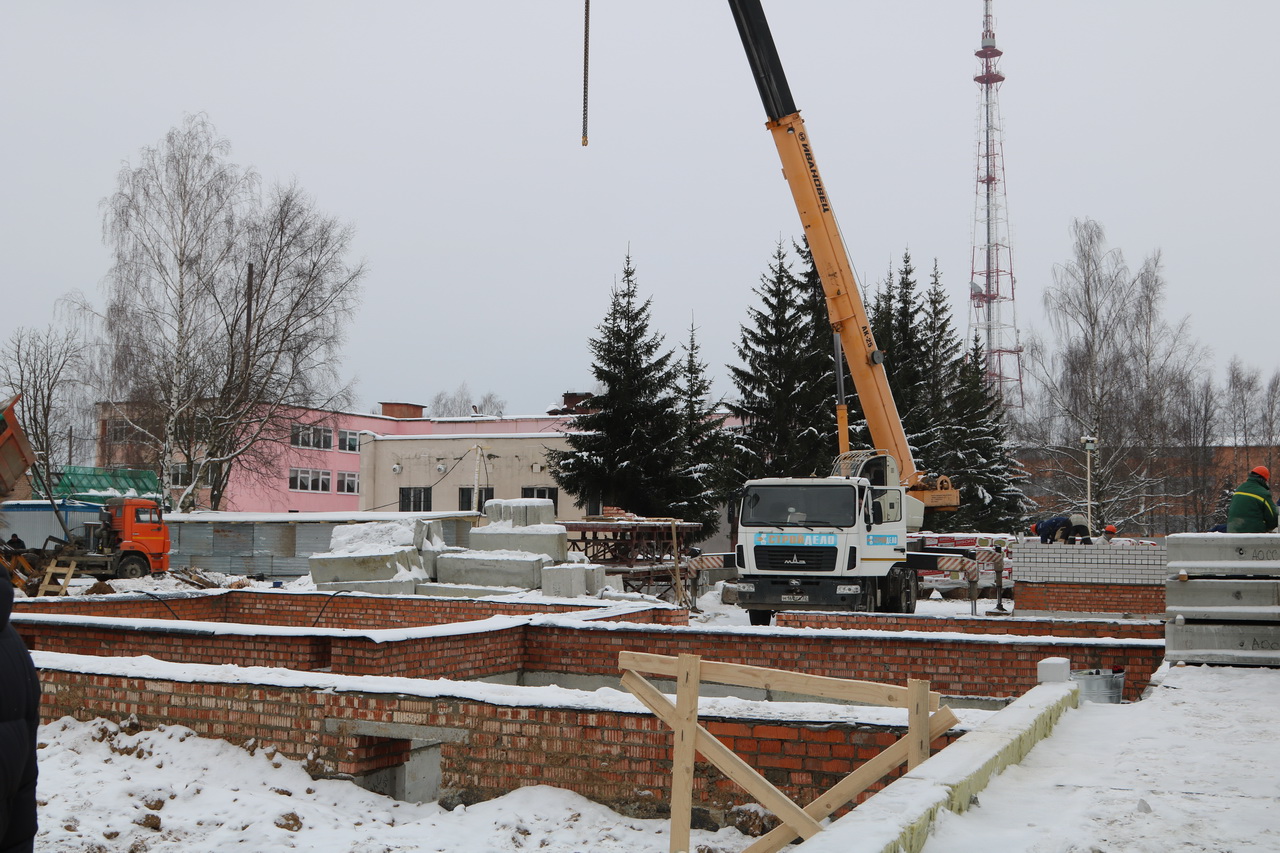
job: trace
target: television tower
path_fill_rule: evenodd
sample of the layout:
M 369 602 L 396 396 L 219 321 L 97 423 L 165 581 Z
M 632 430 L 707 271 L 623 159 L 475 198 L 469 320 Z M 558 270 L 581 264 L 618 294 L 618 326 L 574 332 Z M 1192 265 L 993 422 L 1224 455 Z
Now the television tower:
M 980 103 L 975 210 L 972 242 L 970 340 L 976 333 L 984 349 L 986 377 L 990 386 L 1010 409 L 1023 406 L 1022 372 L 1022 348 L 1019 341 L 1014 308 L 1015 279 L 1013 275 L 1004 183 L 1003 139 L 997 91 L 1005 78 L 998 67 L 1002 51 L 996 47 L 991 0 L 984 0 L 983 32 L 980 49 L 975 52 L 980 61 L 979 73 L 974 77 L 980 88 Z

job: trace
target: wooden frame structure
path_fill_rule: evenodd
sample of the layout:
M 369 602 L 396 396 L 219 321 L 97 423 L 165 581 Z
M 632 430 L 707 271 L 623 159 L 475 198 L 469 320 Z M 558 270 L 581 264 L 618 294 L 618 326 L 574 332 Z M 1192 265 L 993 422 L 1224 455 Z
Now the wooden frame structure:
M 858 796 L 887 773 L 905 763 L 911 769 L 929 757 L 931 742 L 959 722 L 950 708 L 940 705 L 940 694 L 930 691 L 928 681 L 909 679 L 905 688 L 872 682 L 848 680 L 731 663 L 704 661 L 697 655 L 670 656 L 620 651 L 621 684 L 673 730 L 670 853 L 689 852 L 695 755 L 698 753 L 780 818 L 781 825 L 757 839 L 742 853 L 775 853 L 797 837 L 808 839 L 822 830 L 819 822 Z M 807 806 L 800 807 L 697 722 L 699 685 L 704 682 L 791 692 L 858 703 L 907 708 L 909 729 L 903 737 L 854 770 Z M 676 688 L 675 704 L 639 673 L 675 678 Z

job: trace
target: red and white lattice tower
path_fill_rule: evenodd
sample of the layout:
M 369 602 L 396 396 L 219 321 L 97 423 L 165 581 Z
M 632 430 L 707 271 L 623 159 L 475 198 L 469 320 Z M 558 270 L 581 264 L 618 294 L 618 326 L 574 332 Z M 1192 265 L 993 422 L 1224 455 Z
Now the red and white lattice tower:
M 980 88 L 977 177 L 971 268 L 969 341 L 976 335 L 984 348 L 986 379 L 1008 407 L 1020 408 L 1023 404 L 1022 373 L 1022 348 L 1019 341 L 1014 304 L 1015 283 L 1007 219 L 1002 132 L 997 91 L 1005 78 L 998 67 L 1002 51 L 996 47 L 991 0 L 985 0 L 981 48 L 974 53 L 980 60 L 979 72 L 974 78 Z

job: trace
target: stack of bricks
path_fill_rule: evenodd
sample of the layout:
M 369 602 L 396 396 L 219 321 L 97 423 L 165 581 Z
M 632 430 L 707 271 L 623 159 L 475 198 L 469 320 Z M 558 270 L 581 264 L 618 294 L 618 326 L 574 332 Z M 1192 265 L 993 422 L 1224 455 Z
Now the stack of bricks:
M 1032 540 L 1020 543 L 1013 550 L 1014 599 L 1018 613 L 1072 612 L 1086 614 L 1119 614 L 1155 617 L 1165 612 L 1164 590 L 1167 574 L 1167 551 L 1164 545 L 1116 546 L 1098 543 L 1091 545 L 1042 544 Z

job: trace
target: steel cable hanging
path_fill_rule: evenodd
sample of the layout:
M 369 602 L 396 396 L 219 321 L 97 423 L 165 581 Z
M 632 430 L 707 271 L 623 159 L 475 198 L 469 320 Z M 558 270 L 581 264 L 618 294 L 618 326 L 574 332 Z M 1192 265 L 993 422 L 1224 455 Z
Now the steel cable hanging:
M 588 146 L 588 94 L 589 72 L 589 43 L 590 21 L 590 0 L 584 0 L 584 35 L 583 58 L 583 102 L 581 146 Z

